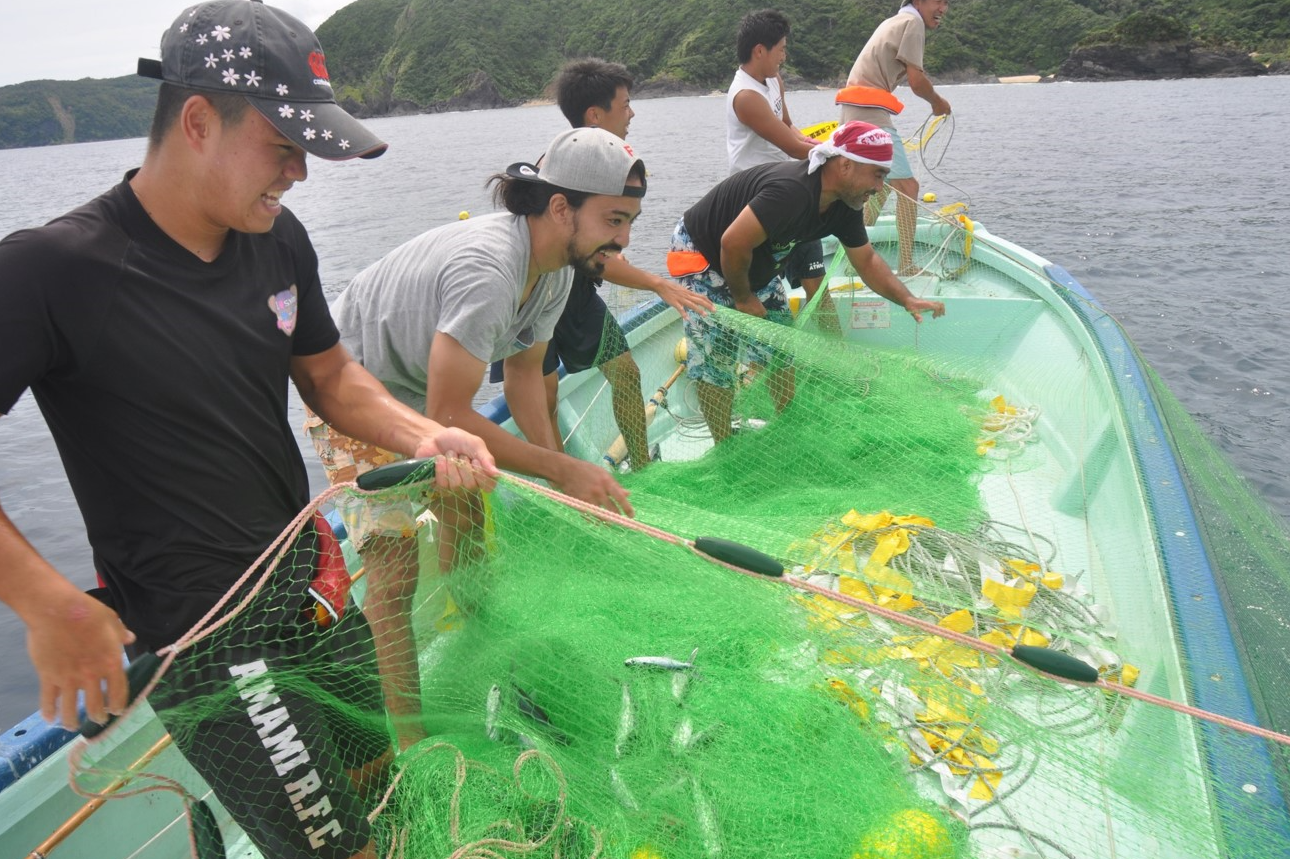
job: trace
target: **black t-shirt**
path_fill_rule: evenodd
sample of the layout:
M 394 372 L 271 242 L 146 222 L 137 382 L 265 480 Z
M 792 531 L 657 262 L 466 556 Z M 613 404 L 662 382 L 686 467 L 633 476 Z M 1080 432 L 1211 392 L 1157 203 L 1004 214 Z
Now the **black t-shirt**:
M 841 201 L 835 202 L 820 216 L 821 170 L 808 174 L 808 162 L 795 160 L 755 166 L 731 175 L 713 188 L 684 214 L 684 223 L 696 248 L 716 271 L 721 274 L 721 237 L 746 206 L 750 207 L 769 238 L 754 250 L 749 272 L 749 283 L 754 291 L 763 287 L 777 275 L 795 244 L 834 235 L 847 247 L 860 247 L 868 243 L 862 212 L 854 210 Z
M 308 478 L 286 411 L 291 356 L 323 352 L 339 341 L 319 283 L 316 255 L 301 223 L 285 210 L 268 234 L 230 233 L 220 258 L 206 264 L 159 230 L 125 181 L 102 196 L 40 228 L 15 232 L 0 245 L 0 413 L 7 413 L 25 389 L 30 388 L 52 432 L 85 523 L 96 567 L 123 619 L 147 649 L 169 643 L 186 631 L 227 589 L 308 501 Z

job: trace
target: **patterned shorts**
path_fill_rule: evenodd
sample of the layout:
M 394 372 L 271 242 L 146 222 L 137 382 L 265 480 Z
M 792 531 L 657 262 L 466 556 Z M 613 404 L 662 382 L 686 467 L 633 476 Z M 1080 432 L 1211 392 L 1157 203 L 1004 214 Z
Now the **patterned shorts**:
M 713 315 L 690 313 L 684 324 L 688 345 L 686 374 L 688 378 L 723 388 L 734 388 L 736 365 L 741 362 L 769 367 L 776 361 L 778 366 L 789 366 L 792 361 L 765 344 L 754 341 L 720 324 Z M 710 269 L 697 273 L 676 278 L 681 284 L 692 291 L 707 296 L 714 304 L 734 308 L 734 301 L 721 275 Z M 777 276 L 755 293 L 767 311 L 766 320 L 792 327 L 792 316 L 783 279 Z M 674 230 L 671 247 L 672 251 L 696 251 L 695 247 L 682 218 Z
M 402 455 L 353 439 L 337 431 L 306 407 L 305 432 L 313 443 L 330 485 L 352 481 L 379 466 L 403 459 Z M 334 497 L 333 502 L 344 523 L 351 543 L 359 549 L 372 536 L 397 536 L 410 537 L 416 533 L 416 522 L 419 512 L 407 497 L 396 495 L 384 500 L 342 494 Z

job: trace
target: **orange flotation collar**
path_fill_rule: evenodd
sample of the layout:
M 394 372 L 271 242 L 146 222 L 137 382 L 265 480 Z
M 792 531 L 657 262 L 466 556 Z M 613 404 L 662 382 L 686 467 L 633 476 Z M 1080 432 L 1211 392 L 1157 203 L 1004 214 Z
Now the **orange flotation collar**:
M 892 93 L 880 88 L 858 85 L 844 87 L 839 90 L 835 98 L 835 103 L 864 108 L 879 108 L 887 111 L 893 115 L 899 114 L 903 110 L 904 104 Z
M 666 259 L 669 275 L 673 277 L 682 277 L 700 273 L 710 268 L 710 264 L 704 256 L 698 251 L 675 251 L 668 251 Z

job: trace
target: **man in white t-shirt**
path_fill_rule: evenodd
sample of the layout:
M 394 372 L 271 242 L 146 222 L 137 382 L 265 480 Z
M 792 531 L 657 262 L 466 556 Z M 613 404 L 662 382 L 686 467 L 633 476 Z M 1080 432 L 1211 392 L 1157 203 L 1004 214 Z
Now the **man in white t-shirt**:
M 904 151 L 904 145 L 894 126 L 894 117 L 904 106 L 891 93 L 906 80 L 913 92 L 930 104 L 933 115 L 942 116 L 951 113 L 949 103 L 937 93 L 923 69 L 926 31 L 938 27 L 947 9 L 949 0 L 910 0 L 897 14 L 880 23 L 856 59 L 848 76 L 847 85 L 838 95 L 842 123 L 858 119 L 881 127 L 893 136 L 895 156 L 887 184 L 900 193 L 897 199 L 897 222 L 900 258 L 898 272 L 904 276 L 917 273 L 912 257 L 919 187 Z M 869 221 L 885 201 L 885 193 L 875 198 Z
M 736 41 L 737 55 L 740 63 L 727 93 L 726 121 L 728 162 L 731 174 L 758 165 L 805 158 L 819 142 L 803 134 L 793 125 L 786 103 L 780 69 L 786 58 L 790 22 L 784 14 L 773 8 L 748 13 L 741 19 Z M 819 241 L 798 244 L 784 268 L 784 276 L 792 286 L 801 285 L 809 298 L 813 296 L 824 275 L 823 253 Z
M 546 411 L 542 366 L 547 344 L 567 299 L 575 270 L 599 278 L 607 261 L 626 247 L 645 192 L 645 167 L 621 138 L 603 129 L 577 128 L 562 133 L 548 146 L 541 167 L 519 162 L 489 180 L 506 212 L 451 222 L 406 242 L 357 275 L 331 307 L 345 347 L 399 400 L 450 426 L 467 428 L 486 440 L 501 468 L 544 479 L 566 494 L 631 516 L 627 493 L 606 469 L 558 451 Z M 359 548 L 370 579 L 364 608 L 374 632 L 389 712 L 403 748 L 423 737 L 416 660 L 406 616 L 417 584 L 415 537 L 417 512 L 407 500 L 341 510 L 352 542 Z M 440 571 L 452 572 L 478 550 L 482 510 L 476 495 L 434 501 L 432 509 L 439 523 L 438 556 Z M 400 457 L 346 437 L 316 420 L 308 428 L 331 483 L 342 482 Z M 473 401 L 491 361 L 504 361 L 507 402 L 524 438 L 512 435 L 474 410 Z

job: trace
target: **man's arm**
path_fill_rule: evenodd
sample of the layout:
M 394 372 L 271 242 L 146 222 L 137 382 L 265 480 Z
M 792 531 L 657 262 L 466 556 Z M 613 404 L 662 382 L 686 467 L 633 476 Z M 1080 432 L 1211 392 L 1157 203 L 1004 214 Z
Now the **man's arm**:
M 493 456 L 480 438 L 460 429 L 454 429 L 423 416 L 395 399 L 379 380 L 352 358 L 342 344 L 338 344 L 321 353 L 291 358 L 291 375 L 304 402 L 317 414 L 343 434 L 411 457 L 444 457 L 437 463 L 435 485 L 441 489 L 490 489 L 498 472 Z
M 766 314 L 765 308 L 757 297 L 748 277 L 754 249 L 767 241 L 769 237 L 751 207 L 745 207 L 721 236 L 721 265 L 722 275 L 734 301 L 735 308 L 745 313 L 764 318 Z
M 683 287 L 672 280 L 640 269 L 630 264 L 625 257 L 620 254 L 610 257 L 605 265 L 604 276 L 606 280 L 630 288 L 654 292 L 658 297 L 677 310 L 683 318 L 688 318 L 688 312 L 693 310 L 705 315 L 713 310 L 712 302 L 708 298 Z
M 870 243 L 857 248 L 845 248 L 848 258 L 852 265 L 861 276 L 865 284 L 876 293 L 907 310 L 918 322 L 922 321 L 922 312 L 930 310 L 935 318 L 944 315 L 945 309 L 943 302 L 923 300 L 912 295 L 901 280 L 894 274 L 881 256 L 876 253 Z
M 608 472 L 596 465 L 531 443 L 511 434 L 475 411 L 472 402 L 482 381 L 485 365 L 452 336 L 442 332 L 435 332 L 428 367 L 427 414 L 447 426 L 459 427 L 484 439 L 502 468 L 520 473 L 545 479 L 566 494 L 629 516 L 634 514 L 626 492 Z
M 0 601 L 10 606 L 26 625 L 29 654 L 40 683 L 40 712 L 47 722 L 59 718 L 64 727 L 74 730 L 78 726 L 77 697 L 82 692 L 88 718 L 101 724 L 107 721 L 108 713 L 121 713 L 127 705 L 127 685 L 122 662 L 122 648 L 135 640 L 134 634 L 126 629 L 114 611 L 79 589 L 44 560 L 19 532 L 5 513 L 0 509 Z
M 542 370 L 546 350 L 550 344 L 543 342 L 508 357 L 503 361 L 504 393 L 509 408 L 517 426 L 528 442 L 550 450 L 559 451 L 551 419 L 547 411 L 547 402 Z
M 775 115 L 770 105 L 763 96 L 753 90 L 743 90 L 735 95 L 733 105 L 737 118 L 756 133 L 792 157 L 798 159 L 805 159 L 812 148 L 820 143 L 804 135 L 790 124 L 786 113 L 782 120 Z
M 778 82 L 781 101 L 781 113 L 783 123 L 789 127 L 797 131 L 796 127 L 791 118 L 787 98 L 786 88 L 783 81 L 782 76 L 777 74 L 775 78 Z M 806 139 L 816 146 L 819 142 L 802 135 Z
M 931 81 L 926 75 L 922 69 L 911 65 L 906 65 L 908 82 L 912 91 L 931 105 L 933 115 L 948 115 L 951 111 L 949 103 L 936 92 Z

